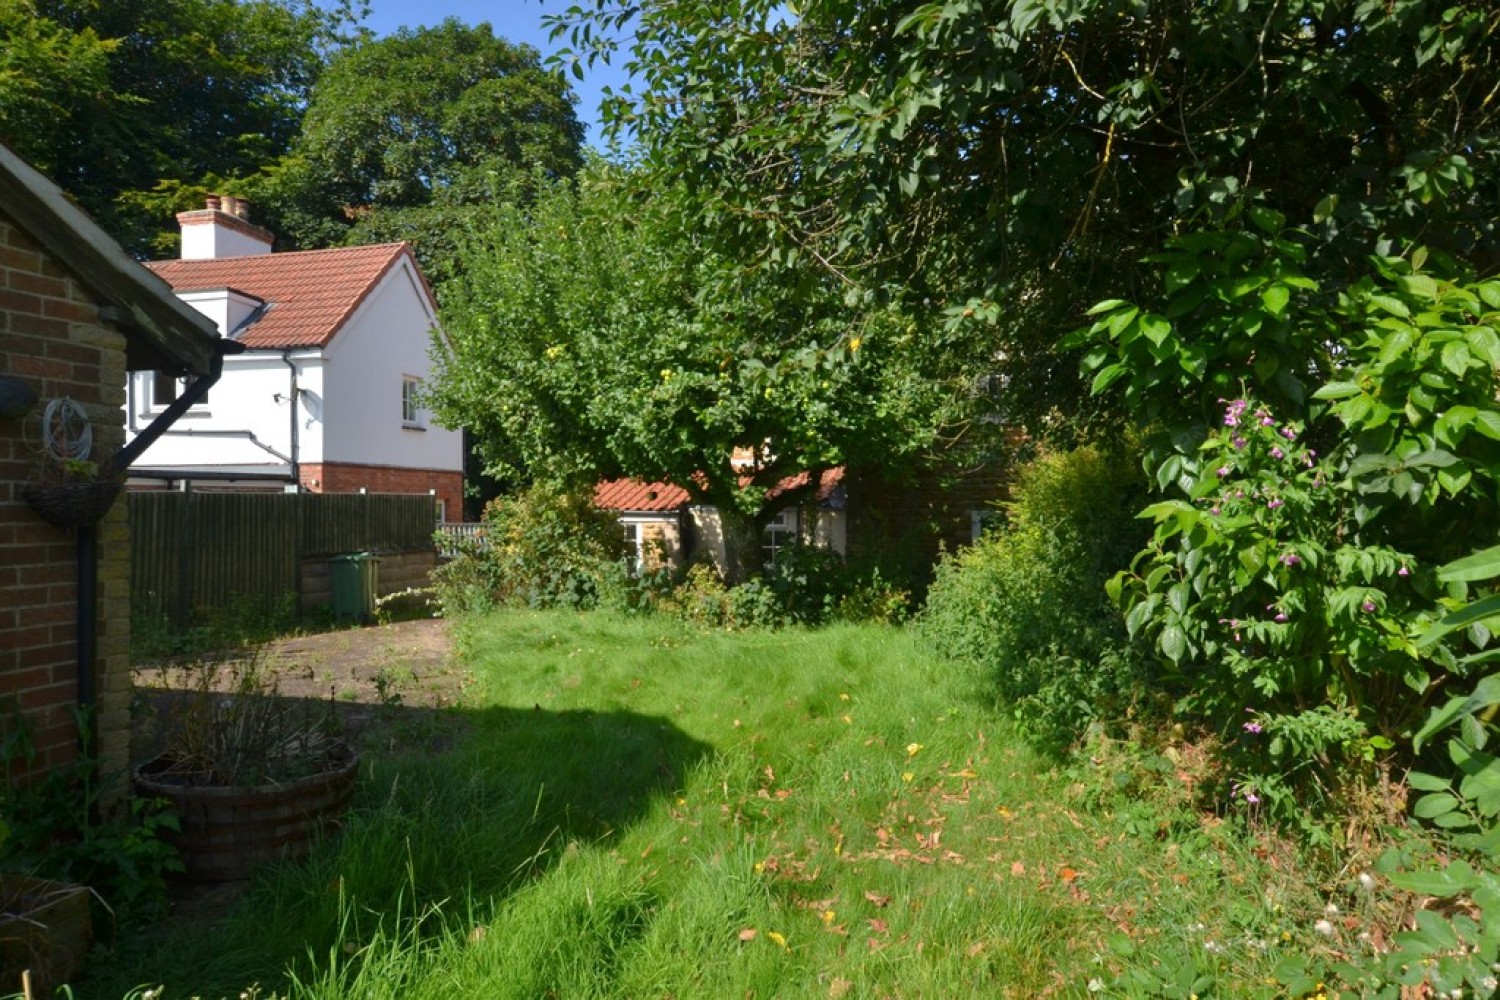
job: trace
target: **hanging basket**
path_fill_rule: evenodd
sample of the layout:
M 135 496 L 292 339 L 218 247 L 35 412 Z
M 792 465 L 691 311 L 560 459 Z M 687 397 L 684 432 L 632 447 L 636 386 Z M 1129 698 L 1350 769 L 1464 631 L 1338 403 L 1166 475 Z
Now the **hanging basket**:
M 95 524 L 109 511 L 123 487 L 123 483 L 111 480 L 45 485 L 29 485 L 23 488 L 21 494 L 26 503 L 45 521 L 60 528 L 72 528 Z
M 168 800 L 179 818 L 180 832 L 168 835 L 181 854 L 187 876 L 198 881 L 231 881 L 249 878 L 257 868 L 271 861 L 299 859 L 307 855 L 317 835 L 338 825 L 351 802 L 360 758 L 342 743 L 330 759 L 330 770 L 282 783 L 253 786 L 219 786 L 190 784 L 193 776 L 175 771 L 172 759 L 160 757 L 139 767 L 134 776 L 135 791 L 140 797 Z

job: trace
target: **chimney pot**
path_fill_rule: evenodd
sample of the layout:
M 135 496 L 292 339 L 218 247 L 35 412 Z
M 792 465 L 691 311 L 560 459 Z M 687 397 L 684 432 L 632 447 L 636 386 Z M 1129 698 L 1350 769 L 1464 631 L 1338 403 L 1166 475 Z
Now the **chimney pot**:
M 218 210 L 221 206 L 221 197 L 218 195 L 208 195 L 206 199 L 206 208 L 210 210 Z

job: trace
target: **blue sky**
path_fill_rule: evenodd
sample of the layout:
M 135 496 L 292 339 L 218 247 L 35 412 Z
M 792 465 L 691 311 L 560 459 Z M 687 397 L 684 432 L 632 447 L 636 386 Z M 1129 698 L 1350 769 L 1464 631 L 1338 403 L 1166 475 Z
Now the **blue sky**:
M 468 25 L 488 21 L 497 35 L 514 42 L 524 42 L 539 50 L 544 58 L 557 50 L 541 20 L 544 14 L 561 12 L 577 0 L 427 0 L 421 3 L 410 0 L 369 0 L 370 14 L 363 23 L 379 35 L 386 35 L 402 27 L 418 27 L 438 24 L 449 17 L 455 17 Z M 618 66 L 596 66 L 580 81 L 569 74 L 569 81 L 579 98 L 578 115 L 588 128 L 587 142 L 603 147 L 598 124 L 598 105 L 602 90 L 606 86 L 617 88 L 628 79 Z

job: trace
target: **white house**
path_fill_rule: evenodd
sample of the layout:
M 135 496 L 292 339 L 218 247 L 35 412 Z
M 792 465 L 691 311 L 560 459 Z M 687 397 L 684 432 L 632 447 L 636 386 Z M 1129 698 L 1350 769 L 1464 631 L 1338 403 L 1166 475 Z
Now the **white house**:
M 407 243 L 272 254 L 272 233 L 250 223 L 243 201 L 211 197 L 205 209 L 181 213 L 182 259 L 148 264 L 184 302 L 213 319 L 222 335 L 245 345 L 244 353 L 227 357 L 220 382 L 142 455 L 133 468 L 133 483 L 235 489 L 303 489 L 318 492 L 434 493 L 445 515 L 458 519 L 461 510 L 463 457 L 461 432 L 434 427 L 418 398 L 430 370 L 429 347 L 437 321 L 435 300 Z M 133 373 L 127 391 L 127 436 L 135 434 L 178 397 L 185 383 L 159 373 Z

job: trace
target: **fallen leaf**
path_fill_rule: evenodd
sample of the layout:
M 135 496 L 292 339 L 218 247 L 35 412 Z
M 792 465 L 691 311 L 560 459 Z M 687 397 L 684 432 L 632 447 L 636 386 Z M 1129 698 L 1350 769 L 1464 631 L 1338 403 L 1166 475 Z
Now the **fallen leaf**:
M 1058 874 L 1061 881 L 1066 884 L 1072 882 L 1078 877 L 1079 873 L 1076 869 L 1068 866 L 1064 866 L 1059 869 Z
M 1026 870 L 1024 865 L 1022 862 L 1016 861 L 1011 866 L 1011 874 L 1018 877 L 1024 875 Z
M 830 1000 L 840 1000 L 848 994 L 853 986 L 853 982 L 839 977 L 835 977 L 831 982 L 828 994 Z
M 888 931 L 888 926 L 887 922 L 880 918 L 869 918 L 868 922 L 871 930 L 882 935 Z
M 476 925 L 469 934 L 468 939 L 471 944 L 476 944 L 484 940 L 487 935 L 487 930 L 485 926 L 481 925 Z
M 865 898 L 871 903 L 878 908 L 883 908 L 890 904 L 891 896 L 878 893 L 868 889 L 864 894 Z
M 981 941 L 977 941 L 966 950 L 967 957 L 972 958 L 976 957 L 985 949 L 985 942 Z
M 758 934 L 757 930 L 753 928 L 745 928 L 740 931 L 738 937 L 741 942 L 748 942 L 754 940 Z

